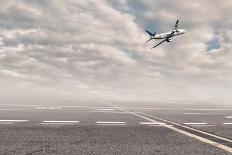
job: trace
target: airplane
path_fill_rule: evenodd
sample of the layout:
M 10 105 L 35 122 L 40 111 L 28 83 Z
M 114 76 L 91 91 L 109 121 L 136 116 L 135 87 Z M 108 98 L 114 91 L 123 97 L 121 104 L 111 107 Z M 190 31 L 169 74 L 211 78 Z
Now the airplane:
M 153 47 L 152 48 L 152 49 L 155 48 L 165 42 L 169 42 L 173 41 L 170 39 L 175 36 L 184 34 L 187 31 L 183 29 L 179 29 L 177 28 L 178 26 L 179 20 L 177 20 L 174 27 L 172 31 L 170 32 L 159 34 L 153 33 L 147 30 L 145 31 L 149 34 L 150 38 L 147 42 L 148 42 L 154 39 L 165 39 L 163 40 L 159 43 Z

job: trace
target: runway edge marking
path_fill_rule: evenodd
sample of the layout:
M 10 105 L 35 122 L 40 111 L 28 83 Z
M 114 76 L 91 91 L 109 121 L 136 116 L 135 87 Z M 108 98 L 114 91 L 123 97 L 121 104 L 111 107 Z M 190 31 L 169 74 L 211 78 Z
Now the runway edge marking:
M 162 125 L 160 126 L 162 126 L 185 135 L 196 139 L 202 142 L 207 143 L 213 146 L 217 147 L 226 151 L 232 153 L 232 148 L 229 147 L 219 143 L 213 141 L 199 136 L 194 134 L 177 128 L 172 126 Z M 143 116 L 144 115 L 150 116 L 149 115 L 142 113 L 137 113 L 133 111 L 130 111 L 121 107 L 119 107 L 114 105 L 108 104 L 118 109 L 129 113 L 136 116 L 152 122 L 157 122 L 157 121 L 147 117 Z M 231 142 L 231 140 L 221 137 L 205 132 L 199 130 L 197 131 L 214 137 L 217 138 L 225 140 L 229 142 Z M 171 123 L 171 124 L 175 124 L 183 127 L 187 127 L 164 119 L 152 116 L 149 117 L 157 118 L 156 119 Z M 188 127 L 186 128 L 192 129 L 194 128 L 192 128 Z M 195 130 L 197 130 L 196 128 Z

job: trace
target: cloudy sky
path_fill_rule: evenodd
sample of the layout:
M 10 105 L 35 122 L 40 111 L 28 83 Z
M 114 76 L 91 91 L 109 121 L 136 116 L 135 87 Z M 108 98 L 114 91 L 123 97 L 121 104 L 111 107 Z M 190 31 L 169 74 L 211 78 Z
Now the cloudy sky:
M 21 97 L 42 98 L 66 98 L 76 100 L 119 100 L 142 101 L 174 101 L 214 100 L 230 101 L 232 97 L 232 4 L 232 0 L 224 0 L 219 3 L 215 0 L 110 0 L 85 0 L 81 1 L 73 0 L 12 0 L 10 1 L 1 1 L 0 10 L 0 91 L 1 98 L 16 98 Z M 171 30 L 176 20 L 180 19 L 180 27 L 187 30 L 187 34 L 173 38 L 173 43 L 165 43 L 155 49 L 150 49 L 157 41 L 145 44 L 149 36 L 143 30 L 147 29 L 159 33 Z

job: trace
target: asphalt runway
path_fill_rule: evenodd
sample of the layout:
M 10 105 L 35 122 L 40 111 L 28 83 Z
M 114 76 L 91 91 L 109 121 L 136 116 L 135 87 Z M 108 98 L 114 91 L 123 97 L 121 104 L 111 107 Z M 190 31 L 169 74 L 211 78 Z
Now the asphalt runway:
M 102 103 L 78 103 L 73 102 L 63 104 L 57 103 L 56 105 L 47 103 L 35 104 L 23 103 L 11 104 L 13 103 L 0 104 L 0 154 L 6 155 L 11 154 L 24 154 L 28 155 L 33 154 L 58 154 L 62 155 L 67 154 L 80 154 L 113 155 L 117 154 L 122 155 L 126 154 L 133 155 L 199 155 L 227 155 L 232 154 L 232 107 L 208 103 L 145 103 L 110 103 L 106 102 Z

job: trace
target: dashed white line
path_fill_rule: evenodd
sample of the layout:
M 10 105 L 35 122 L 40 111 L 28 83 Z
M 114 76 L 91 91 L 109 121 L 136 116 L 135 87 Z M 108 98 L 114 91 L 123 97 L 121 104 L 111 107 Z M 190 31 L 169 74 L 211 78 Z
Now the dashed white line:
M 28 122 L 28 120 L 0 120 L 0 122 Z
M 43 121 L 43 123 L 79 123 L 79 121 Z
M 96 125 L 105 126 L 125 126 L 127 124 L 98 124 Z
M 95 122 L 98 124 L 125 124 L 125 122 L 108 122 L 100 121 Z
M 80 122 L 78 121 L 52 121 L 48 120 L 50 121 L 44 121 L 41 123 L 39 124 L 44 125 L 74 125 Z
M 102 111 L 114 111 L 116 109 L 97 109 L 95 110 Z
M 102 121 L 97 121 L 96 123 L 97 125 L 106 126 L 124 126 L 127 124 L 124 122 L 116 122 Z
M 222 123 L 225 125 L 232 125 L 232 123 Z
M 186 115 L 224 115 L 226 113 L 183 113 Z
M 0 109 L 0 111 L 13 111 L 22 110 L 26 110 L 24 109 Z
M 35 109 L 44 110 L 58 110 L 62 108 L 60 107 L 41 107 L 37 106 L 39 107 L 35 107 Z
M 194 127 L 212 127 L 217 125 L 212 125 L 208 124 L 204 125 L 205 124 L 201 125 L 191 125 Z
M 165 123 L 157 122 L 140 122 L 141 125 L 165 125 Z
M 42 125 L 75 125 L 77 123 L 39 123 Z
M 228 119 L 232 118 L 232 116 L 227 116 L 224 118 L 228 118 Z
M 159 127 L 170 126 L 174 126 L 172 125 L 165 125 L 162 124 L 158 125 L 147 125 L 150 127 Z
M 98 106 L 88 106 L 82 105 L 84 106 L 69 105 L 55 105 L 56 107 L 65 108 L 92 108 L 96 109 L 100 108 L 102 109 L 111 108 L 113 107 L 109 107 L 103 106 L 105 107 L 101 106 L 97 107 Z M 37 105 L 18 104 L 0 104 L 0 106 L 4 106 L 13 107 L 11 106 L 15 107 L 13 106 L 18 107 L 54 107 L 54 105 L 41 105 L 37 104 L 39 105 L 35 104 Z

